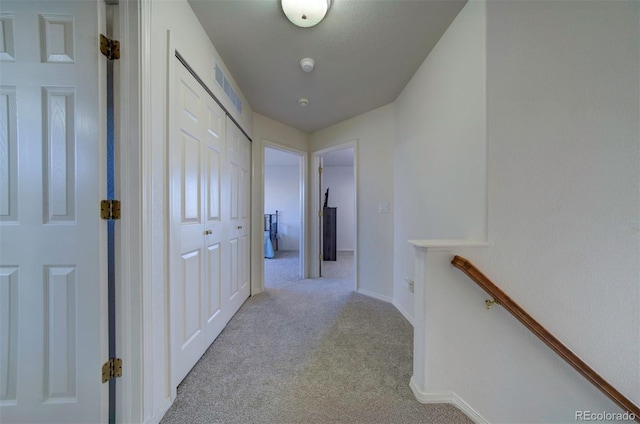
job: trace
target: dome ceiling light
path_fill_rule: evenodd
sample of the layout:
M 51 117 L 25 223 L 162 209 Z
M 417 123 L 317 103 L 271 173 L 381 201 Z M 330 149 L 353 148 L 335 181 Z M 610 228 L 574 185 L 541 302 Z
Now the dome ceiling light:
M 284 13 L 287 17 L 294 25 L 305 28 L 317 25 L 325 16 L 330 6 L 330 0 L 281 0 L 281 5 Z

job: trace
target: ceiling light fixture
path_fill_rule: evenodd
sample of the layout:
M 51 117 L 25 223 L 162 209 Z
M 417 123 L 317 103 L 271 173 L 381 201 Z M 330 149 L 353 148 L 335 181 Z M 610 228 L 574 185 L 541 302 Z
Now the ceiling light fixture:
M 301 98 L 298 100 L 299 106 L 304 107 L 308 106 L 309 104 L 309 100 L 306 98 Z
M 284 13 L 287 17 L 294 25 L 305 28 L 307 27 L 311 27 L 319 23 L 325 16 L 330 6 L 330 0 L 281 0 L 281 5 Z

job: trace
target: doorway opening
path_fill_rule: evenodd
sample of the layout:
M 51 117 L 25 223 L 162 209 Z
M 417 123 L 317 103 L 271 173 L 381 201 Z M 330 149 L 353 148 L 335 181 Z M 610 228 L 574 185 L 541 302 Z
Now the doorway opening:
M 304 182 L 306 154 L 274 143 L 264 142 L 264 149 L 264 251 L 264 288 L 272 287 L 279 282 L 300 280 L 305 277 L 304 259 L 305 255 L 305 231 L 304 218 L 305 186 Z
M 333 147 L 332 148 L 314 152 L 315 181 L 312 185 L 312 201 L 318 217 L 314 230 L 313 244 L 314 249 L 312 270 L 314 277 L 350 279 L 354 290 L 357 290 L 357 184 L 356 141 Z

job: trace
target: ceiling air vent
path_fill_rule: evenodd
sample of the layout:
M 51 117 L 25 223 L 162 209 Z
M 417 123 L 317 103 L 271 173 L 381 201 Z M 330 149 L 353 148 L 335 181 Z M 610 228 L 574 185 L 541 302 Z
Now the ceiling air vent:
M 215 81 L 222 89 L 227 97 L 235 107 L 239 113 L 242 113 L 242 102 L 241 100 L 235 91 L 227 77 L 218 65 L 216 64 L 214 68 L 215 70 Z

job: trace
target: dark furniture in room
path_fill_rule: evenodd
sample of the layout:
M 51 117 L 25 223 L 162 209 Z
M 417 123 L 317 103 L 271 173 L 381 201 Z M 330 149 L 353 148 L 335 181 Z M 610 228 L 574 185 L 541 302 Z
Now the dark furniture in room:
M 336 261 L 336 225 L 337 207 L 323 207 L 323 261 Z

